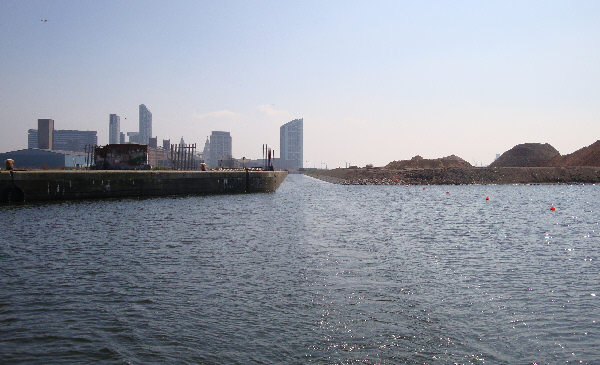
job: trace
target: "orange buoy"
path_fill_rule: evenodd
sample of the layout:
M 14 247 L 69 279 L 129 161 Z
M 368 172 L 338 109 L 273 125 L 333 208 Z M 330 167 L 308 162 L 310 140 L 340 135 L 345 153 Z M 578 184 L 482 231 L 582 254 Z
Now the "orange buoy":
M 486 199 L 488 202 L 490 200 L 489 196 L 487 196 Z
M 551 206 L 550 209 L 551 211 L 555 211 L 557 209 L 553 206 Z

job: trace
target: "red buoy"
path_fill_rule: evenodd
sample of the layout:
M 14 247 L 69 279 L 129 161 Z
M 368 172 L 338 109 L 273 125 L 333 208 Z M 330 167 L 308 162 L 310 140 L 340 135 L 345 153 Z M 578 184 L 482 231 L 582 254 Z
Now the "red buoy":
M 550 209 L 551 211 L 555 211 L 557 209 L 553 206 L 551 206 Z
M 486 198 L 486 200 L 488 200 L 489 202 L 490 199 L 488 195 Z
M 424 187 L 421 189 L 426 190 L 426 188 Z
M 449 191 L 446 191 L 446 194 L 449 194 Z
M 398 179 L 394 179 L 394 182 L 398 182 Z

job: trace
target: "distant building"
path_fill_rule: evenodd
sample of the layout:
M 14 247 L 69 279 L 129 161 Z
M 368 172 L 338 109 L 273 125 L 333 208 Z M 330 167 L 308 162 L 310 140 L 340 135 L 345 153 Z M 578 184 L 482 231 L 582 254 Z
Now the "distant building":
M 207 165 L 211 168 L 218 167 L 219 160 L 221 160 L 232 157 L 232 139 L 229 132 L 219 131 L 212 131 L 210 138 L 208 159 L 207 160 Z
M 139 136 L 139 132 L 127 132 L 127 134 L 129 141 L 127 142 L 132 143 L 141 144 Z
M 109 144 L 119 144 L 120 142 L 120 118 L 118 115 L 114 114 L 110 114 L 109 117 Z
M 284 169 L 295 170 L 299 169 L 303 167 L 303 118 L 293 120 L 285 124 L 280 127 L 280 152 L 279 150 L 280 157 L 276 167 Z
M 139 136 L 138 143 L 143 144 L 148 144 L 149 140 L 152 136 L 152 114 L 143 103 L 139 107 Z
M 231 157 L 224 157 L 226 158 L 219 159 L 218 162 L 218 167 L 227 169 L 242 168 L 242 163 L 238 160 L 235 159 Z
M 252 160 L 254 159 L 238 160 L 238 161 L 246 167 L 255 168 L 264 168 L 268 165 L 269 161 L 268 158 L 266 159 L 258 159 Z M 281 162 L 279 158 L 271 158 L 271 165 L 276 169 L 282 169 L 281 164 Z
M 38 119 L 38 148 L 42 149 L 46 149 L 53 150 L 53 141 L 54 123 L 54 119 Z
M 124 132 L 120 132 L 119 137 L 119 144 L 125 144 L 125 134 Z
M 151 148 L 155 148 L 156 150 L 157 146 L 157 137 L 153 137 L 149 138 L 148 146 Z
M 86 153 L 70 151 L 61 151 L 42 149 L 23 149 L 4 153 L 0 153 L 0 160 L 13 159 L 15 164 L 15 168 L 69 168 L 86 166 Z
M 97 145 L 97 131 L 62 130 L 54 130 L 54 146 L 53 150 L 74 151 L 85 152 L 85 145 Z
M 204 148 L 202 153 L 205 163 L 208 159 L 210 154 L 210 142 L 208 137 L 207 137 Z
M 196 151 L 194 155 L 194 157 L 196 164 L 196 168 L 200 168 L 200 164 L 203 163 L 205 163 L 205 158 L 203 152 Z
M 158 148 L 148 147 L 148 164 L 152 167 L 171 167 L 171 163 L 169 157 L 170 150 L 162 148 Z
M 170 150 L 170 139 L 166 140 L 163 139 L 162 143 L 164 151 L 165 150 Z
M 63 130 L 53 130 L 52 137 L 53 143 L 52 150 L 63 151 L 77 151 L 84 152 L 86 145 L 97 145 L 97 131 Z M 28 149 L 34 149 L 39 148 L 39 134 L 37 129 L 28 129 Z
M 28 132 L 28 149 L 37 149 L 38 147 L 38 130 L 36 129 L 29 129 Z

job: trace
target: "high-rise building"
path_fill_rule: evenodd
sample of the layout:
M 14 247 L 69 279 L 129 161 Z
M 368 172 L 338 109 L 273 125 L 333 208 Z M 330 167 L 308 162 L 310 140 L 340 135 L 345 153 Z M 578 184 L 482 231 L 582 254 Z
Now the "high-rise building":
M 218 167 L 218 160 L 225 158 L 232 158 L 232 139 L 229 132 L 219 131 L 212 131 L 210 138 L 209 153 L 209 157 L 207 161 L 208 168 Z
M 38 148 L 42 149 L 46 149 L 53 150 L 53 141 L 54 123 L 54 119 L 38 119 Z
M 149 142 L 149 140 L 152 136 L 152 114 L 143 103 L 139 107 L 139 136 L 138 143 L 147 145 Z
M 52 150 L 65 151 L 74 151 L 85 152 L 85 145 L 97 145 L 97 131 L 63 130 L 53 130 L 52 136 L 53 144 Z M 28 129 L 28 148 L 30 149 L 39 148 L 38 134 L 38 130 L 34 129 Z
M 149 141 L 148 146 L 152 148 L 158 148 L 157 143 L 157 137 L 153 137 L 149 138 Z
M 170 150 L 171 142 L 170 144 L 170 139 L 165 140 L 164 138 L 162 142 L 163 148 L 165 150 Z
M 38 147 L 38 130 L 36 129 L 29 129 L 28 132 L 28 149 L 37 149 Z
M 109 119 L 109 144 L 119 144 L 120 142 L 120 118 L 118 115 L 114 114 L 110 114 Z
M 120 132 L 119 141 L 120 144 L 125 144 L 125 134 L 124 132 Z
M 303 118 L 290 121 L 280 127 L 280 160 L 279 167 L 285 169 L 295 170 L 303 167 Z

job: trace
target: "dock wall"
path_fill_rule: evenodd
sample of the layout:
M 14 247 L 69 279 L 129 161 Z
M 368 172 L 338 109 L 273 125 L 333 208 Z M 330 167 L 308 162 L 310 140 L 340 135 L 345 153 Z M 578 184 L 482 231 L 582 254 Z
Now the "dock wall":
M 12 175 L 7 171 L 0 172 L 0 202 L 25 201 L 37 201 L 129 197 L 138 197 L 180 195 L 228 194 L 235 193 L 274 192 L 288 174 L 284 171 L 130 171 L 107 171 L 14 171 Z

